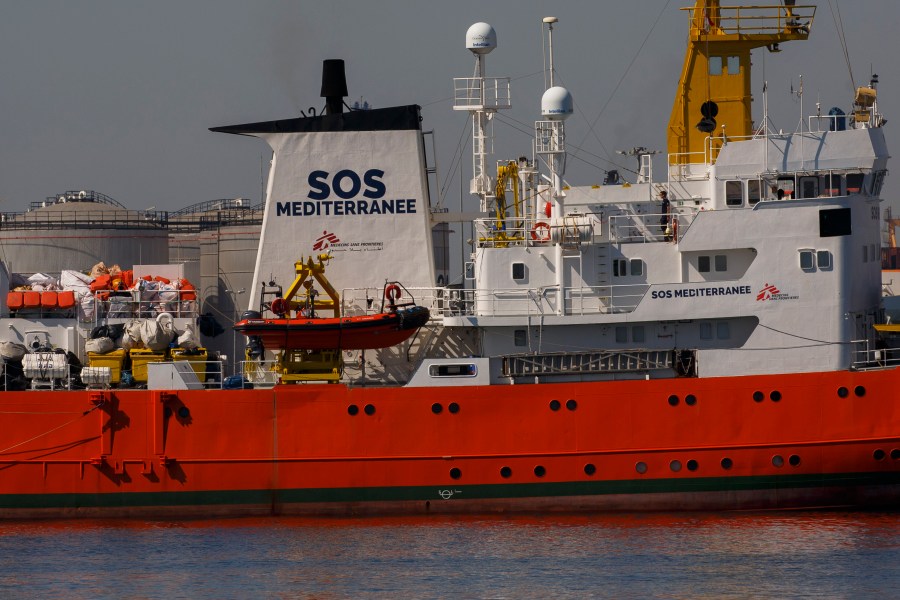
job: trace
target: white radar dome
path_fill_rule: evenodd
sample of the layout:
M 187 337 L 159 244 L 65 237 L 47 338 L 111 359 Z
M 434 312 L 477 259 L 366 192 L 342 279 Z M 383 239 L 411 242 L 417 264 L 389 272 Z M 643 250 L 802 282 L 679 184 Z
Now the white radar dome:
M 559 86 L 555 86 L 546 90 L 541 99 L 541 112 L 542 116 L 550 120 L 566 120 L 573 112 L 573 99 L 572 95 L 566 88 Z
M 487 54 L 497 47 L 497 37 L 496 32 L 492 26 L 483 22 L 473 24 L 467 31 L 466 36 L 466 47 L 475 54 Z

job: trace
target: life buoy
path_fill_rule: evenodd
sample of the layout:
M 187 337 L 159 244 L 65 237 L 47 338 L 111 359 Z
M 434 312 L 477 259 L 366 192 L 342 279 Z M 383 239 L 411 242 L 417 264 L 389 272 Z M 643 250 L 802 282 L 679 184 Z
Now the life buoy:
M 385 289 L 385 297 L 389 302 L 389 303 L 393 304 L 400 298 L 402 294 L 401 290 L 399 286 L 395 284 L 389 284 Z
M 536 222 L 532 229 L 531 234 L 532 240 L 539 242 L 546 242 L 550 240 L 550 226 L 544 222 Z

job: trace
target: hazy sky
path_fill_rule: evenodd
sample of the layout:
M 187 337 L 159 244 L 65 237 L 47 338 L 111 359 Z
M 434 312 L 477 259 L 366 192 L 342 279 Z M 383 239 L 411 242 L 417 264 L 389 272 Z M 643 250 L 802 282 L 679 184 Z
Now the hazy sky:
M 201 201 L 229 197 L 260 198 L 261 164 L 270 154 L 260 140 L 208 132 L 209 127 L 298 116 L 300 110 L 324 105 L 319 95 L 322 59 L 345 59 L 351 102 L 362 97 L 375 107 L 417 103 L 423 106 L 424 128 L 437 131 L 439 166 L 450 206 L 458 206 L 458 171 L 452 171 L 458 142 L 470 135 L 465 113 L 452 112 L 452 77 L 472 76 L 473 61 L 463 42 L 470 24 L 487 20 L 498 32 L 499 48 L 487 57 L 488 75 L 513 77 L 513 108 L 496 119 L 497 159 L 531 153 L 528 134 L 538 113 L 543 84 L 540 18 L 556 15 L 555 58 L 559 79 L 574 95 L 577 113 L 568 122 L 569 149 L 581 148 L 570 161 L 566 179 L 572 184 L 600 183 L 611 159 L 633 168 L 613 151 L 638 145 L 665 150 L 665 131 L 683 58 L 688 0 L 510 2 L 454 1 L 152 1 L 5 1 L 0 26 L 0 111 L 4 141 L 0 149 L 0 211 L 21 211 L 33 201 L 67 190 L 95 189 L 135 209 L 173 210 Z M 890 135 L 900 121 L 900 33 L 900 2 L 894 0 L 819 2 L 810 41 L 785 44 L 780 54 L 754 53 L 754 119 L 762 119 L 762 71 L 769 83 L 770 117 L 784 130 L 794 130 L 800 118 L 800 101 L 790 93 L 804 76 L 804 113 L 839 105 L 847 112 L 852 100 L 850 79 L 834 23 L 839 7 L 857 86 L 867 82 L 872 68 L 880 75 L 879 105 L 890 122 L 887 133 L 892 154 L 897 155 L 900 133 Z M 462 155 L 465 180 L 472 176 L 469 142 Z M 890 200 L 900 184 L 889 177 L 884 196 Z M 664 159 L 658 156 L 657 179 L 664 173 Z

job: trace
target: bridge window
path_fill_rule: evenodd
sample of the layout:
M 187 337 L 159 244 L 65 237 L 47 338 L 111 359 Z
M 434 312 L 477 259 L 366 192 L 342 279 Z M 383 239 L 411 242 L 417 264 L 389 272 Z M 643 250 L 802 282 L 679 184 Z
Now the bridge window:
M 740 63 L 739 56 L 727 56 L 727 73 L 730 75 L 740 75 Z
M 623 326 L 616 326 L 615 329 L 615 339 L 617 343 L 627 343 L 627 327 Z
M 630 264 L 630 274 L 633 276 L 639 276 L 643 274 L 643 261 L 640 259 L 631 259 Z
M 709 75 L 722 75 L 723 71 L 723 57 L 719 56 L 709 56 Z
M 727 255 L 715 255 L 714 260 L 715 272 L 722 272 L 727 271 Z
M 751 180 L 747 182 L 748 198 L 748 204 L 752 206 L 756 204 L 760 201 L 761 197 L 761 188 L 759 180 Z
M 855 173 L 846 175 L 847 193 L 851 194 L 861 193 L 864 177 L 865 176 L 861 173 Z
M 741 181 L 726 181 L 725 186 L 726 205 L 730 207 L 739 207 L 743 205 L 743 194 Z
M 832 256 L 830 252 L 826 250 L 820 250 L 816 252 L 816 261 L 819 268 L 823 270 L 828 270 L 832 268 Z
M 477 374 L 477 365 L 470 363 L 463 363 L 459 364 L 451 364 L 429 365 L 429 375 L 432 377 L 475 377 Z
M 841 196 L 841 176 L 836 174 L 828 174 L 823 177 L 823 183 L 825 194 L 830 197 Z
M 698 271 L 702 273 L 710 272 L 710 256 L 698 256 Z
M 512 279 L 515 281 L 521 281 L 525 280 L 526 275 L 526 271 L 525 264 L 520 262 L 515 262 L 511 264 L 512 270 Z
M 627 276 L 627 262 L 623 259 L 613 259 L 613 276 L 617 277 Z
M 516 329 L 518 330 L 514 330 L 514 342 L 515 346 L 527 346 L 527 334 L 526 330 Z
M 838 208 L 836 209 L 825 209 L 819 211 L 820 237 L 831 237 L 849 235 L 852 233 L 851 220 L 851 208 Z
M 799 250 L 800 264 L 800 268 L 805 271 L 812 271 L 815 269 L 814 254 L 813 250 L 809 249 Z

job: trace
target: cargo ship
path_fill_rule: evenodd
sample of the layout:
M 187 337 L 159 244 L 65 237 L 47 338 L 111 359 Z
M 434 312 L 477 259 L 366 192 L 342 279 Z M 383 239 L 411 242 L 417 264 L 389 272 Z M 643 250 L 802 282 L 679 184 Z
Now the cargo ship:
M 75 298 L 14 297 L 15 315 L 6 305 L 0 328 L 13 356 L 6 358 L 7 388 L 0 396 L 0 514 L 4 518 L 91 516 L 331 515 L 544 511 L 777 509 L 823 507 L 896 507 L 900 494 L 900 350 L 881 301 L 881 193 L 888 157 L 875 80 L 856 88 L 845 109 L 810 116 L 794 133 L 777 132 L 751 116 L 751 50 L 773 52 L 810 36 L 816 7 L 793 5 L 731 7 L 700 0 L 687 9 L 688 44 L 668 126 L 664 176 L 653 179 L 653 153 L 636 147 L 639 170 L 630 182 L 609 171 L 603 185 L 569 185 L 565 178 L 567 117 L 573 112 L 572 92 L 554 83 L 552 51 L 556 18 L 543 19 L 552 64 L 531 148 L 492 169 L 490 121 L 511 104 L 510 79 L 486 76 L 487 58 L 498 46 L 494 27 L 478 22 L 465 35 L 475 75 L 454 80 L 454 108 L 471 117 L 473 148 L 471 191 L 479 200 L 478 212 L 455 214 L 432 203 L 419 106 L 344 111 L 345 86 L 339 61 L 326 62 L 324 114 L 215 128 L 219 132 L 263 138 L 273 151 L 252 288 L 240 330 L 248 335 L 239 372 L 227 379 L 190 333 L 198 306 L 182 274 L 135 266 L 124 289 L 89 290 L 95 280 L 80 281 Z M 384 345 L 369 339 L 304 342 L 307 326 L 366 322 L 365 316 L 394 317 L 400 299 L 419 309 L 416 327 Z M 449 282 L 437 264 L 448 223 L 473 226 L 463 282 Z M 279 340 L 270 330 L 290 324 L 305 333 Z M 12 390 L 10 372 L 25 389 Z

